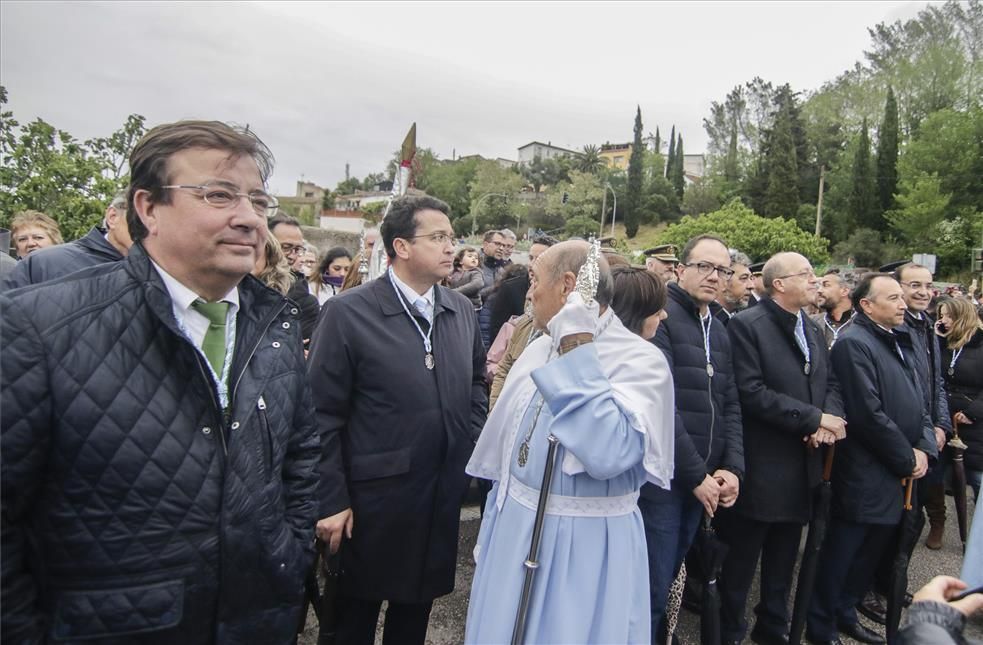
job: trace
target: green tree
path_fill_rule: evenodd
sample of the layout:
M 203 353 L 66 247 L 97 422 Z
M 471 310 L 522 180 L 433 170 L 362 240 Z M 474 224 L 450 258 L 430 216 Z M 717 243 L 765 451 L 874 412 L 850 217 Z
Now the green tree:
M 738 199 L 734 199 L 717 211 L 699 216 L 685 216 L 678 222 L 667 227 L 659 236 L 659 243 L 672 243 L 681 247 L 692 237 L 702 234 L 713 234 L 719 236 L 731 246 L 741 250 L 753 258 L 766 258 L 780 251 L 796 251 L 811 259 L 815 263 L 825 262 L 828 258 L 828 241 L 824 238 L 818 238 L 802 230 L 794 221 L 783 218 L 768 218 L 757 215 Z
M 713 183 L 702 181 L 688 187 L 684 194 L 681 209 L 682 213 L 686 215 L 699 215 L 712 212 L 717 210 L 721 207 L 719 194 Z
M 589 144 L 584 146 L 582 154 L 576 158 L 573 163 L 573 167 L 580 171 L 595 174 L 604 166 L 604 162 L 600 155 L 600 151 L 597 145 Z
M 766 163 L 768 168 L 767 185 L 764 203 L 764 215 L 771 217 L 783 217 L 794 218 L 799 210 L 798 170 L 796 148 L 792 133 L 792 119 L 788 105 L 780 107 L 776 117 L 774 126 L 769 134 Z
M 513 210 L 513 197 L 520 192 L 524 183 L 523 178 L 508 168 L 504 168 L 495 161 L 484 160 L 479 162 L 474 178 L 469 186 L 470 202 L 469 214 L 474 213 L 476 217 L 478 230 L 483 230 L 516 226 L 516 214 Z M 505 195 L 507 197 L 485 197 L 489 194 Z
M 944 220 L 951 196 L 942 192 L 941 183 L 938 176 L 934 174 L 906 178 L 901 193 L 897 196 L 898 208 L 885 213 L 885 218 L 890 225 L 900 233 L 903 239 L 916 248 L 933 249 L 937 243 L 939 224 Z
M 545 187 L 554 185 L 560 182 L 569 180 L 569 172 L 572 166 L 572 162 L 566 155 L 558 157 L 550 158 L 536 157 L 530 162 L 521 166 L 520 173 L 537 194 Z
M 877 155 L 877 172 L 876 181 L 880 208 L 884 211 L 890 210 L 893 204 L 898 182 L 897 167 L 899 146 L 898 145 L 898 108 L 893 89 L 889 87 L 886 100 L 883 120 L 878 134 Z
M 633 239 L 637 233 L 642 215 L 641 211 L 644 176 L 644 165 L 645 149 L 642 139 L 643 128 L 640 107 L 637 107 L 634 123 L 634 135 L 631 154 L 629 159 L 627 189 L 625 208 L 625 216 L 626 236 Z
M 675 190 L 678 199 L 682 200 L 685 188 L 684 163 L 685 156 L 684 151 L 683 140 L 681 133 L 677 136 L 677 140 L 673 162 L 673 167 L 671 177 L 671 182 Z
M 132 141 L 138 131 L 142 132 L 143 117 L 132 115 L 121 130 L 104 139 L 80 142 L 67 132 L 58 129 L 39 118 L 21 127 L 10 111 L 3 110 L 0 114 L 0 225 L 8 227 L 15 212 L 27 209 L 42 211 L 56 220 L 66 241 L 78 238 L 103 219 L 106 206 L 115 194 L 127 184 L 122 166 L 113 163 L 114 155 L 128 157 L 129 150 L 123 150 L 124 142 Z M 7 91 L 0 86 L 0 106 L 7 104 Z
M 867 121 L 863 119 L 852 170 L 852 185 L 849 204 L 849 212 L 857 226 L 868 228 L 880 231 L 884 229 L 884 221 L 878 208 L 871 160 Z
M 604 190 L 601 180 L 595 175 L 578 171 L 571 171 L 569 181 L 561 182 L 550 188 L 546 194 L 546 211 L 548 215 L 561 217 L 564 221 L 574 218 L 590 218 L 594 220 L 594 230 L 598 229 Z M 567 194 L 567 199 L 564 204 L 563 194 Z
M 452 222 L 459 218 L 463 218 L 469 215 L 471 199 L 469 186 L 474 179 L 479 165 L 479 159 L 472 157 L 467 159 L 436 164 L 425 174 L 417 180 L 417 188 L 444 201 L 450 206 Z

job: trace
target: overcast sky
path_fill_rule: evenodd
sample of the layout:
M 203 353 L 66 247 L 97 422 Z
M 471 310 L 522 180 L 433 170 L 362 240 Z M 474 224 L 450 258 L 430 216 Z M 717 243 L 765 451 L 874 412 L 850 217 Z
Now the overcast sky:
M 859 61 L 869 43 L 868 26 L 913 17 L 926 2 L 529 3 L 375 3 L 11 2 L 0 2 L 0 82 L 9 90 L 9 107 L 22 124 L 38 116 L 82 139 L 111 134 L 132 112 L 146 116 L 148 125 L 185 118 L 207 118 L 248 124 L 274 151 L 278 164 L 270 186 L 277 194 L 294 194 L 294 182 L 302 176 L 330 188 L 343 178 L 346 161 L 357 178 L 383 169 L 413 121 L 418 123 L 418 145 L 432 148 L 441 158 L 471 154 L 516 159 L 518 147 L 534 140 L 570 147 L 631 140 L 635 104 L 641 107 L 645 130 L 667 133 L 674 123 L 682 133 L 686 152 L 703 152 L 707 140 L 701 124 L 712 102 L 755 76 L 799 90 L 813 90 Z

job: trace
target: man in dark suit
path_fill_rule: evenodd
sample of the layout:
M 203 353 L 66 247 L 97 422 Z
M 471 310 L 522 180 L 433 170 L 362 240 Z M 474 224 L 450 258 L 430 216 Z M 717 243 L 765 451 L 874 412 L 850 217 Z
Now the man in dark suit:
M 340 643 L 372 644 L 382 600 L 388 601 L 384 643 L 424 643 L 433 600 L 454 590 L 460 505 L 468 482 L 464 469 L 485 419 L 487 401 L 483 379 L 485 355 L 471 301 L 439 284 L 452 270 L 454 239 L 446 204 L 434 198 L 412 196 L 395 199 L 380 231 L 391 266 L 382 277 L 336 296 L 326 302 L 312 341 L 309 370 L 323 450 L 318 536 L 337 551 L 343 535 L 338 637 Z
M 838 643 L 837 631 L 864 643 L 884 643 L 884 638 L 859 623 L 855 607 L 871 584 L 879 556 L 890 547 L 902 517 L 903 495 L 902 478 L 922 479 L 937 452 L 934 429 L 924 403 L 915 372 L 915 345 L 903 325 L 906 308 L 901 285 L 887 274 L 869 274 L 861 280 L 852 296 L 857 309 L 851 326 L 840 334 L 831 351 L 833 370 L 840 385 L 850 433 L 837 449 L 833 475 L 833 508 L 807 624 L 808 639 L 817 644 Z
M 757 307 L 738 313 L 728 325 L 743 422 L 746 472 L 741 493 L 734 508 L 719 513 L 718 532 L 730 549 L 720 577 L 722 634 L 724 643 L 740 643 L 746 634 L 745 605 L 760 553 L 761 561 L 760 601 L 755 609 L 757 619 L 750 640 L 766 644 L 787 643 L 789 593 L 803 525 L 810 521 L 813 492 L 820 480 L 822 452 L 818 445 L 831 443 L 846 436 L 841 397 L 830 369 L 828 353 L 822 334 L 802 310 L 816 290 L 817 281 L 808 259 L 796 253 L 779 253 L 763 266 L 764 287 L 769 296 Z

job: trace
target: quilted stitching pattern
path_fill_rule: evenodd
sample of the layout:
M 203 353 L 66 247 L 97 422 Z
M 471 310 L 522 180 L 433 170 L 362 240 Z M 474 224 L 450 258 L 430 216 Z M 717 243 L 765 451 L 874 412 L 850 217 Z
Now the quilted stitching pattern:
M 129 259 L 112 268 L 88 271 L 89 278 L 68 279 L 0 296 L 2 312 L 2 497 L 3 637 L 37 632 L 40 606 L 73 616 L 71 630 L 161 629 L 184 600 L 167 603 L 160 591 L 128 592 L 134 585 L 183 579 L 194 605 L 184 607 L 184 621 L 164 641 L 209 642 L 219 632 L 238 642 L 280 642 L 292 628 L 313 532 L 315 472 L 319 449 L 296 323 L 285 301 L 248 278 L 240 289 L 245 313 L 240 314 L 234 376 L 242 371 L 229 419 L 237 429 L 225 428 L 228 456 L 222 452 L 221 419 L 195 349 L 174 330 L 164 286 L 135 279 L 149 268 L 146 256 L 135 247 Z M 71 596 L 72 606 L 61 606 L 59 590 L 115 589 L 114 594 Z M 268 424 L 260 424 L 256 409 L 260 395 L 266 400 Z M 259 323 L 275 309 L 283 311 L 262 329 Z M 45 571 L 43 590 L 28 571 Z M 256 350 L 244 371 L 241 364 L 255 343 Z

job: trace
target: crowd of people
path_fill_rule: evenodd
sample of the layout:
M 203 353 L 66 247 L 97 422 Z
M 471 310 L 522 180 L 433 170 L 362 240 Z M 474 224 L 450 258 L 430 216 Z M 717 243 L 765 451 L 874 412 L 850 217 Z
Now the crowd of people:
M 888 569 L 896 554 L 909 481 L 929 519 L 928 548 L 941 548 L 953 438 L 963 441 L 966 481 L 978 500 L 983 463 L 983 315 L 973 293 L 937 294 L 929 268 L 906 261 L 863 274 L 833 270 L 818 276 L 807 257 L 790 251 L 756 261 L 711 233 L 647 250 L 641 267 L 600 241 L 531 238 L 527 262 L 513 261 L 518 236 L 506 229 L 487 232 L 478 248 L 457 244 L 447 204 L 430 196 L 395 197 L 379 229 L 365 233 L 363 248 L 317 251 L 265 187 L 274 157 L 254 133 L 217 122 L 181 121 L 152 128 L 130 154 L 130 185 L 108 204 L 103 222 L 82 238 L 64 244 L 54 219 L 30 210 L 14 217 L 11 238 L 17 259 L 2 264 L 0 377 L 2 381 L 2 635 L 4 642 L 291 643 L 304 621 L 316 540 L 339 561 L 332 629 L 337 643 L 373 643 L 384 601 L 383 643 L 425 643 L 433 601 L 454 590 L 461 504 L 473 479 L 483 501 L 465 636 L 466 643 L 672 643 L 681 596 L 699 604 L 700 586 L 718 586 L 720 643 L 789 643 L 793 581 L 802 537 L 818 516 L 817 491 L 824 479 L 832 485 L 832 505 L 804 629 L 812 643 L 886 642 L 858 620 L 857 610 L 884 624 Z M 900 643 L 960 642 L 964 617 L 983 608 L 983 593 L 954 600 L 966 583 L 941 577 L 916 594 Z M 714 580 L 701 574 L 694 541 L 708 530 L 728 549 Z M 368 257 L 381 242 L 389 265 L 369 280 Z M 761 572 L 752 628 L 745 617 L 754 576 Z

